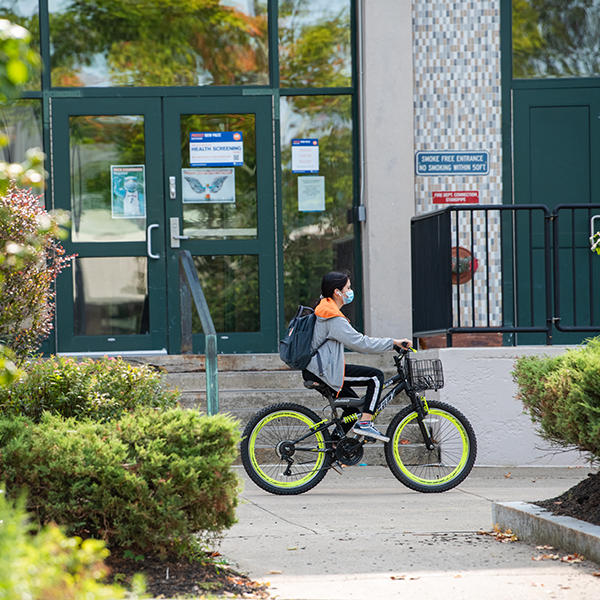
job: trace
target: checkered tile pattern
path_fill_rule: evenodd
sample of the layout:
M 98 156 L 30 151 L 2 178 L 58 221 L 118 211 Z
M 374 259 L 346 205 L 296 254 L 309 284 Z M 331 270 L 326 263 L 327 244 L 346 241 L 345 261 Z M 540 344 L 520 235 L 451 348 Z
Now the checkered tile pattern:
M 485 176 L 415 176 L 415 213 L 421 214 L 441 207 L 432 203 L 432 191 L 478 190 L 481 204 L 502 204 L 502 189 L 500 22 L 500 1 L 480 1 L 444 2 L 413 0 L 414 117 L 415 151 L 488 151 L 490 155 L 490 174 Z M 496 326 L 501 324 L 501 301 L 500 244 L 497 213 L 491 213 L 486 227 L 484 213 L 475 213 L 472 238 L 470 217 L 461 217 L 455 222 L 461 246 L 473 251 L 480 264 L 472 284 L 461 285 L 460 295 L 454 285 L 454 321 L 463 325 Z

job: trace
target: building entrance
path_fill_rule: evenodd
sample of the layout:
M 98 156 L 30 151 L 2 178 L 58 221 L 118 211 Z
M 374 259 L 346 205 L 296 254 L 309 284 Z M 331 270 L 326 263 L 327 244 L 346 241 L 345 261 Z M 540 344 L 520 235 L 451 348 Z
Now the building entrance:
M 181 352 L 180 327 L 179 249 L 190 250 L 217 330 L 219 353 L 268 352 L 276 351 L 279 311 L 277 288 L 272 97 L 206 97 L 53 98 L 52 108 L 54 206 L 71 212 L 70 236 L 63 243 L 68 253 L 76 255 L 71 269 L 64 270 L 57 282 L 57 352 L 167 352 L 175 354 Z M 200 320 L 194 320 L 194 352 L 204 352 Z

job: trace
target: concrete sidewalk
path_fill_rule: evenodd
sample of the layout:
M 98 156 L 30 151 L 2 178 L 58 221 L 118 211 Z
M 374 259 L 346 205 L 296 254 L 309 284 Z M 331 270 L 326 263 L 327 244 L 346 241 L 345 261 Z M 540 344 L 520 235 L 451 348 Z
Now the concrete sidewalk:
M 440 598 L 533 599 L 555 597 L 576 600 L 600 598 L 599 565 L 588 561 L 576 565 L 547 560 L 536 561 L 531 558 L 559 551 L 541 550 L 524 542 L 502 543 L 476 532 L 493 529 L 491 501 L 535 501 L 553 497 L 565 491 L 587 476 L 588 468 L 523 468 L 515 469 L 477 468 L 459 488 L 440 494 L 420 494 L 403 487 L 385 467 L 351 467 L 341 475 L 331 471 L 316 488 L 301 496 L 273 496 L 257 488 L 240 469 L 245 485 L 238 513 L 239 522 L 225 535 L 220 551 L 241 570 L 257 581 L 269 582 L 274 597 L 289 600 L 368 600 L 399 597 L 413 599 L 433 592 Z

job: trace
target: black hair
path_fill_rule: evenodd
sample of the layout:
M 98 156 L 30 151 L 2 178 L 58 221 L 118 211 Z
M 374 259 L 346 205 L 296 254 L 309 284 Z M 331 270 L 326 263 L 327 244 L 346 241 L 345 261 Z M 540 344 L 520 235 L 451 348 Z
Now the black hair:
M 321 284 L 321 294 L 323 298 L 333 298 L 334 291 L 337 289 L 342 290 L 349 280 L 349 271 L 333 271 L 326 274 L 323 278 Z

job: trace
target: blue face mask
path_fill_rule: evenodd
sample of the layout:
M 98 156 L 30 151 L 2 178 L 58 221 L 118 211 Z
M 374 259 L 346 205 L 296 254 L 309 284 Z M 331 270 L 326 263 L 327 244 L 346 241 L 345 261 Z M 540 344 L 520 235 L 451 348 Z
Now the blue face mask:
M 349 290 L 344 294 L 343 295 L 343 301 L 344 305 L 350 304 L 353 301 L 354 297 L 354 292 L 351 288 L 351 290 Z

